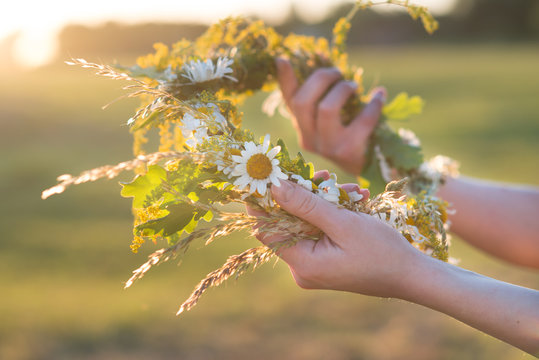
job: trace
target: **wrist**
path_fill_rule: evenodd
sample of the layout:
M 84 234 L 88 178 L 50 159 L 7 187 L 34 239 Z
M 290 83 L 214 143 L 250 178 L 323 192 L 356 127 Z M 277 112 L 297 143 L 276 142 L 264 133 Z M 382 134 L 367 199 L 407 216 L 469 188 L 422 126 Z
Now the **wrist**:
M 403 274 L 402 280 L 399 284 L 398 288 L 398 294 L 397 298 L 418 304 L 430 307 L 433 295 L 442 294 L 444 286 L 443 284 L 447 282 L 447 277 L 450 276 L 451 265 L 444 262 L 428 256 L 415 250 L 414 260 L 410 262 L 408 267 Z

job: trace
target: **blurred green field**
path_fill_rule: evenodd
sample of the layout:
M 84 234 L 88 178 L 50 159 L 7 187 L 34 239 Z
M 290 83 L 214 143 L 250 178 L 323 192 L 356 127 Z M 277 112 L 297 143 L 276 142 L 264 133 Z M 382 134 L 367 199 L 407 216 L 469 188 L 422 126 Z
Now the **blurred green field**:
M 297 288 L 283 263 L 266 266 L 236 282 L 211 290 L 194 310 L 177 319 L 173 313 L 201 278 L 226 260 L 226 256 L 256 244 L 255 240 L 237 235 L 189 253 L 179 268 L 173 261 L 153 270 L 130 290 L 123 290 L 123 282 L 156 246 L 146 243 L 139 255 L 130 254 L 131 229 L 130 200 L 120 198 L 118 181 L 102 181 L 75 187 L 46 201 L 39 200 L 41 191 L 55 183 L 56 176 L 131 158 L 131 138 L 125 124 L 137 102 L 122 100 L 103 112 L 100 107 L 121 95 L 120 83 L 97 78 L 87 71 L 59 65 L 26 73 L 0 71 L 0 150 L 4 155 L 0 163 L 0 228 L 3 234 L 0 243 L 0 359 L 440 359 L 532 359 L 520 351 L 445 316 L 416 305 L 337 292 L 307 291 Z M 385 84 L 391 96 L 403 90 L 423 96 L 427 104 L 424 114 L 403 125 L 417 132 L 427 155 L 443 153 L 461 161 L 463 174 L 489 179 L 539 185 L 539 68 L 539 48 L 534 44 L 504 45 L 454 45 L 365 48 L 355 52 L 355 61 L 365 66 L 367 86 Z M 539 289 L 539 272 L 515 267 L 486 256 L 455 238 L 451 255 L 461 259 L 461 266 L 508 282 Z M 267 133 L 284 138 L 291 148 L 297 150 L 295 135 L 285 119 L 267 118 L 259 111 L 261 96 L 257 96 L 245 106 L 245 126 L 262 135 Z M 336 168 L 311 154 L 306 155 L 319 168 Z M 341 181 L 352 180 L 341 173 Z

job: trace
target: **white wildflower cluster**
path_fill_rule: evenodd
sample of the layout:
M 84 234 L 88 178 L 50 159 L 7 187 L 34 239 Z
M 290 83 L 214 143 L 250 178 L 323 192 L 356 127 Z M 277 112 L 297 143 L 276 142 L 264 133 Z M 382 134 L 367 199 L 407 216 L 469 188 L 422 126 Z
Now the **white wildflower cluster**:
M 184 114 L 181 125 L 179 125 L 183 136 L 186 140 L 185 142 L 187 146 L 194 148 L 199 144 L 205 141 L 210 136 L 209 129 L 212 125 L 221 129 L 226 127 L 227 122 L 226 118 L 222 115 L 218 106 L 212 103 L 196 104 L 193 108 L 199 111 L 188 112 Z M 204 109 L 203 108 L 208 111 L 204 112 L 200 111 Z
M 415 133 L 410 130 L 402 128 L 398 128 L 398 135 L 403 139 L 405 143 L 411 146 L 418 147 L 422 146 L 421 145 L 420 141 L 417 137 Z
M 443 183 L 446 176 L 451 176 L 455 177 L 459 175 L 459 163 L 451 158 L 442 155 L 438 155 L 423 163 L 418 169 L 420 174 L 424 177 L 431 180 L 431 189 L 429 189 L 430 193 L 434 194 L 439 186 Z
M 283 98 L 280 90 L 275 90 L 268 95 L 268 96 L 264 101 L 262 105 L 262 111 L 269 116 L 274 116 L 277 109 L 280 115 L 285 118 L 291 118 L 291 115 L 287 108 Z
M 311 181 L 305 179 L 299 175 L 291 175 L 291 178 L 295 180 L 301 186 L 308 190 L 313 192 L 326 200 L 335 204 L 339 204 L 342 199 L 342 191 L 341 186 L 337 183 L 337 179 L 336 174 L 332 173 L 328 180 L 324 180 L 317 186 Z M 363 196 L 356 191 L 352 191 L 347 193 L 350 202 L 356 202 L 362 200 Z
M 416 226 L 407 223 L 408 219 L 413 216 L 413 210 L 404 202 L 405 196 L 399 198 L 387 197 L 383 197 L 381 202 L 376 209 L 373 209 L 370 214 L 378 218 L 395 229 L 404 234 L 409 234 L 418 244 L 428 239 L 420 233 Z M 390 209 L 380 212 L 378 212 L 378 209 Z
M 225 57 L 219 57 L 215 65 L 210 58 L 205 61 L 197 60 L 193 60 L 187 63 L 182 66 L 182 73 L 181 75 L 191 81 L 191 83 L 200 83 L 216 79 L 225 78 L 237 82 L 238 80 L 232 76 L 228 75 L 234 72 L 230 66 L 234 61 Z

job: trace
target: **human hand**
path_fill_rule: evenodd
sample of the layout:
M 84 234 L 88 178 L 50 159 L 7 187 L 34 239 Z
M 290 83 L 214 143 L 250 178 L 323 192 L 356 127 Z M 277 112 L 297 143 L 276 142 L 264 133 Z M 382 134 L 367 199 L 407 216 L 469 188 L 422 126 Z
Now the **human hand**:
M 271 191 L 275 200 L 283 209 L 321 229 L 324 233 L 318 241 L 302 240 L 292 247 L 279 249 L 278 254 L 289 266 L 296 283 L 302 288 L 311 289 L 329 289 L 347 291 L 370 295 L 388 297 L 402 297 L 407 287 L 404 280 L 410 269 L 422 254 L 415 250 L 402 235 L 388 225 L 366 214 L 356 213 L 339 207 L 289 181 L 282 181 L 280 187 L 272 186 Z M 267 245 L 284 240 L 281 236 L 266 236 L 262 234 L 257 238 Z M 341 187 L 346 191 L 358 191 L 359 187 L 354 184 L 346 184 Z M 329 172 L 316 173 L 325 178 L 329 177 Z M 251 215 L 262 215 L 264 214 L 248 209 Z M 360 193 L 368 195 L 363 189 Z
M 350 96 L 355 93 L 357 86 L 355 82 L 342 80 L 342 75 L 337 68 L 322 68 L 317 70 L 300 86 L 289 61 L 279 58 L 277 62 L 277 76 L 284 99 L 293 116 L 293 124 L 298 134 L 300 145 L 305 149 L 319 154 L 335 162 L 346 171 L 355 175 L 359 175 L 365 162 L 365 154 L 368 144 L 368 140 L 378 121 L 384 103 L 386 99 L 386 91 L 383 87 L 375 89 L 372 94 L 371 100 L 359 114 L 346 126 L 342 124 L 340 114 L 342 108 Z

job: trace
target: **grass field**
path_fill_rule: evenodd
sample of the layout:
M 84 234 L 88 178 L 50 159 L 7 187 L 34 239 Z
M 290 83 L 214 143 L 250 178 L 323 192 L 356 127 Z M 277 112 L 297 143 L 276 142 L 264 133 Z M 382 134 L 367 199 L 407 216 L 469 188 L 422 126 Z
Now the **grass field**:
M 283 263 L 268 265 L 238 281 L 208 292 L 195 309 L 179 318 L 173 317 L 178 305 L 188 296 L 193 286 L 208 272 L 223 263 L 227 256 L 257 243 L 242 236 L 231 237 L 189 254 L 179 268 L 173 261 L 155 269 L 131 289 L 123 290 L 123 282 L 155 247 L 147 243 L 138 255 L 129 253 L 131 226 L 130 201 L 120 197 L 118 181 L 104 181 L 78 186 L 48 200 L 40 200 L 40 191 L 54 184 L 56 176 L 131 158 L 131 139 L 125 124 L 137 102 L 124 100 L 103 111 L 99 107 L 121 95 L 119 83 L 96 78 L 87 71 L 60 65 L 30 72 L 1 72 L 0 93 L 0 193 L 2 197 L 0 209 L 0 359 L 375 359 L 532 359 L 518 350 L 440 314 L 413 304 L 333 292 L 307 291 L 297 288 Z M 473 45 L 416 47 L 366 48 L 355 53 L 355 61 L 365 66 L 367 84 L 385 84 L 391 96 L 403 90 L 423 96 L 427 104 L 424 114 L 403 125 L 417 132 L 428 155 L 443 153 L 461 161 L 463 174 L 483 178 L 539 185 L 539 90 L 538 49 L 535 44 L 505 45 Z M 461 259 L 461 266 L 508 282 L 539 289 L 539 272 L 515 267 L 486 256 L 455 238 L 451 255 Z M 296 150 L 294 132 L 285 119 L 264 117 L 259 111 L 260 95 L 245 105 L 245 127 L 281 137 Z M 333 165 L 307 153 L 318 168 L 336 169 Z

